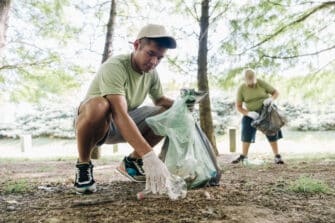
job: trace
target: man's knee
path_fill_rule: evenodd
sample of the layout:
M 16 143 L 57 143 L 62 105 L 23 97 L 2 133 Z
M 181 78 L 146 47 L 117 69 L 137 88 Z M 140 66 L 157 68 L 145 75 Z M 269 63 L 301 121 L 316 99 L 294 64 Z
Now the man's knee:
M 110 110 L 110 106 L 106 98 L 100 97 L 96 97 L 91 99 L 90 99 L 82 104 L 80 106 L 78 114 L 78 121 L 79 121 L 100 122 L 109 118 Z

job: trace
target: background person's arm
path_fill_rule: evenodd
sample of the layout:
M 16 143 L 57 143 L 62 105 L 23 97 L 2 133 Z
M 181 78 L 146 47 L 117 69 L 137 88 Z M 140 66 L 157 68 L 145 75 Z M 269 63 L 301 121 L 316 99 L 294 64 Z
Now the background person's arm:
M 244 109 L 242 105 L 243 103 L 244 102 L 236 101 L 235 105 L 237 110 L 238 110 L 241 114 L 246 115 L 248 114 L 248 110 Z
M 271 93 L 271 97 L 267 98 L 263 101 L 263 105 L 267 106 L 273 103 L 273 102 L 279 95 L 278 91 L 276 90 L 275 90 Z
M 274 100 L 278 98 L 279 94 L 280 93 L 276 90 L 274 90 L 271 95 L 272 100 Z
M 109 102 L 111 108 L 112 116 L 113 120 L 117 127 L 120 131 L 123 137 L 134 149 L 138 155 L 142 157 L 145 154 L 152 151 L 152 147 L 148 143 L 141 134 L 135 123 L 128 113 L 128 109 L 125 97 L 122 95 L 108 95 L 104 97 L 106 97 Z
M 257 112 L 253 111 L 249 111 L 243 108 L 242 103 L 243 102 L 237 101 L 236 100 L 236 104 L 235 104 L 238 111 L 244 115 L 249 117 L 255 120 L 256 119 L 260 116 L 259 115 Z

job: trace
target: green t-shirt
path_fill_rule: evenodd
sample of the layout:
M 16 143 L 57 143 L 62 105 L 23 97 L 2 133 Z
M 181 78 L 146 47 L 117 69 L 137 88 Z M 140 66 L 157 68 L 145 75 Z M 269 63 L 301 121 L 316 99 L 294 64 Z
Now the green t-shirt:
M 103 96 L 113 94 L 120 95 L 124 95 L 126 99 L 128 107 L 128 110 L 132 110 L 141 105 L 145 99 L 148 94 L 154 100 L 158 99 L 163 96 L 162 86 L 157 72 L 155 69 L 151 71 L 146 73 L 140 74 L 133 70 L 131 63 L 131 54 L 127 54 L 109 58 L 106 62 L 102 64 L 97 74 L 91 83 L 85 98 L 86 99 L 98 96 Z
M 238 89 L 237 94 L 237 102 L 243 102 L 246 107 L 248 111 L 257 111 L 261 109 L 264 100 L 269 97 L 269 94 L 272 94 L 275 90 L 276 89 L 269 84 L 264 81 L 257 79 L 256 86 L 252 88 L 247 86 L 245 83 L 241 85 Z

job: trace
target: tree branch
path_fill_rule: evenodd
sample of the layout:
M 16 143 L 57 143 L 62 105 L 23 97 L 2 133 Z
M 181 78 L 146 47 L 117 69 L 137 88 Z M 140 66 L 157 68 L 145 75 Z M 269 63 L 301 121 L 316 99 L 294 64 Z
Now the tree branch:
M 26 67 L 30 67 L 44 65 L 50 64 L 54 61 L 49 61 L 45 60 L 47 61 L 38 61 L 30 63 L 21 63 L 15 64 L 9 65 L 11 64 L 0 66 L 0 70 L 7 70 L 14 69 L 18 69 Z
M 228 11 L 229 7 L 231 3 L 231 1 L 229 1 L 226 6 L 224 10 L 223 11 L 218 13 L 217 15 L 213 17 L 210 23 L 210 24 L 215 23 L 218 18 L 219 18 Z M 219 6 L 216 6 L 220 3 L 218 1 L 216 5 L 215 5 L 213 10 L 212 13 L 214 13 L 215 9 Z
M 302 15 L 297 19 L 280 28 L 276 31 L 261 41 L 247 49 L 240 53 L 238 54 L 241 55 L 250 50 L 260 46 L 261 45 L 269 41 L 283 32 L 288 28 L 298 23 L 300 23 L 302 22 L 312 15 L 318 11 L 330 6 L 335 5 L 335 1 L 328 1 L 330 2 L 325 2 L 320 5 L 313 8 L 308 12 Z
M 197 21 L 199 21 L 199 17 L 197 15 L 196 6 L 195 5 L 196 3 L 193 4 L 193 8 L 195 12 L 195 15 L 193 12 L 188 6 L 187 3 L 185 3 L 186 11 L 187 12 Z
M 180 65 L 175 62 L 176 61 L 167 56 L 166 59 L 167 57 L 168 62 L 174 66 L 179 70 L 182 72 L 180 73 L 183 73 L 187 75 L 190 73 L 188 72 L 181 67 Z
M 317 70 L 312 73 L 311 75 L 314 75 L 320 72 L 321 71 L 326 67 L 330 65 L 335 62 L 335 58 L 334 60 L 332 60 L 328 63 L 321 67 Z
M 272 56 L 264 54 L 263 53 L 263 57 L 265 57 L 273 59 L 291 59 L 301 57 L 312 56 L 317 55 L 330 50 L 335 49 L 335 45 L 332 46 L 328 48 L 323 49 L 315 52 L 303 54 L 290 56 L 282 56 L 284 57 L 278 56 Z

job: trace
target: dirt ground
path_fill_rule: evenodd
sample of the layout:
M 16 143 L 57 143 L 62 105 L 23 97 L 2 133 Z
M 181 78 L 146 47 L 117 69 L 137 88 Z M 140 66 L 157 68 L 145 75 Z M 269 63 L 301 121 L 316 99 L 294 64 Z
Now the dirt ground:
M 224 171 L 220 186 L 189 190 L 186 199 L 171 201 L 167 197 L 157 198 L 149 198 L 138 201 L 135 194 L 144 188 L 144 184 L 131 182 L 114 171 L 119 162 L 111 159 L 103 159 L 94 162 L 95 166 L 94 171 L 98 187 L 98 192 L 90 195 L 77 195 L 73 190 L 74 170 L 74 160 L 46 161 L 0 161 L 0 222 L 111 222 L 219 222 L 258 223 L 277 222 L 335 222 L 335 159 L 297 160 L 286 160 L 286 165 L 277 165 L 270 163 L 258 166 L 248 166 L 228 164 L 232 157 L 220 156 L 218 160 Z M 302 176 L 308 177 L 323 181 L 329 188 L 329 192 L 296 192 L 290 189 L 290 185 Z

